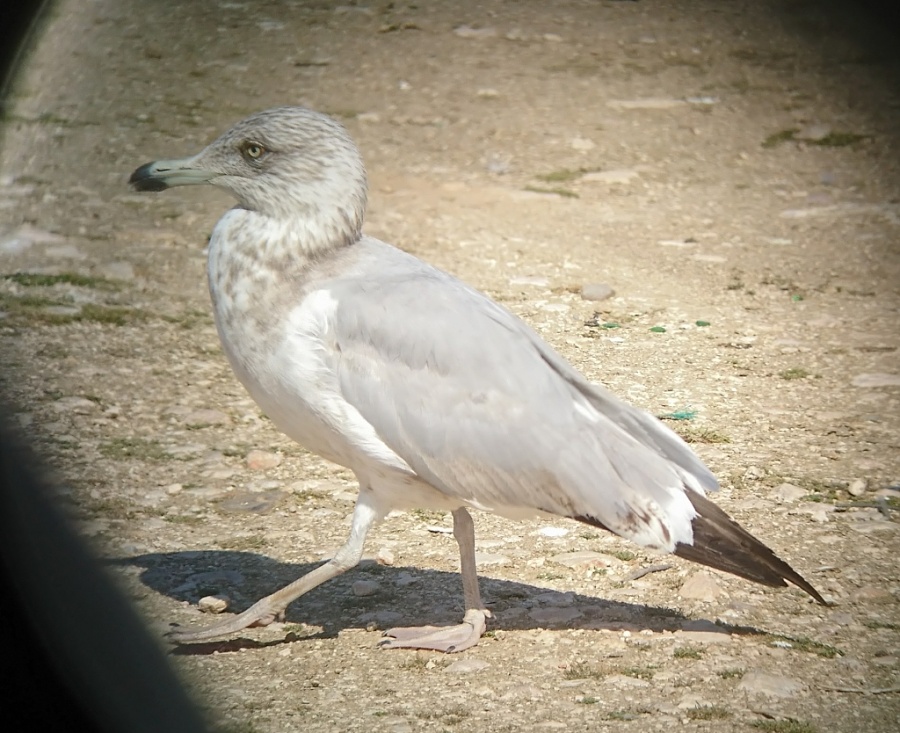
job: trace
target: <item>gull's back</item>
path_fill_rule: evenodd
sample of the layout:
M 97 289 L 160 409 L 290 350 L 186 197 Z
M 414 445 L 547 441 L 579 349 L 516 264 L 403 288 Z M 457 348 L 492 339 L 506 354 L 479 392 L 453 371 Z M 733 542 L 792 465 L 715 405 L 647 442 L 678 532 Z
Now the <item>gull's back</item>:
M 220 301 L 216 307 L 222 339 L 237 374 L 278 427 L 306 447 L 367 477 L 395 503 L 451 508 L 465 504 L 520 518 L 541 511 L 564 516 L 593 518 L 614 531 L 646 545 L 671 550 L 677 541 L 689 541 L 693 509 L 684 495 L 685 487 L 715 489 L 715 479 L 688 448 L 659 422 L 587 382 L 520 319 L 464 283 L 383 242 L 364 236 L 358 243 L 312 262 L 298 260 L 294 268 L 282 266 L 239 287 L 257 293 L 247 301 L 260 303 L 258 317 L 228 318 Z M 397 481 L 409 485 L 405 497 L 397 490 Z

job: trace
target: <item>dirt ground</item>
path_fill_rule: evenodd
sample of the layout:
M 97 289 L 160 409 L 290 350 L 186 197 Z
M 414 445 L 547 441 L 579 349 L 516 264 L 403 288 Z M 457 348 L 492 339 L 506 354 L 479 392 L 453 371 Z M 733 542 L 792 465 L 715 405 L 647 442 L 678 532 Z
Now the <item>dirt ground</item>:
M 716 501 L 797 568 L 835 604 L 822 609 L 796 589 L 775 591 L 663 557 L 565 520 L 516 523 L 481 514 L 475 517 L 483 595 L 495 613 L 487 639 L 456 657 L 378 649 L 379 630 L 398 624 L 458 622 L 462 611 L 456 547 L 443 514 L 414 511 L 390 517 L 372 533 L 363 566 L 292 604 L 285 624 L 245 631 L 232 641 L 177 649 L 171 659 L 221 731 L 663 731 L 895 731 L 900 710 L 900 450 L 900 64 L 878 27 L 820 2 L 382 2 L 212 2 L 64 0 L 54 8 L 16 85 L 5 120 L 0 185 L 0 338 L 3 390 L 17 403 L 17 422 L 53 465 L 64 504 L 159 635 L 173 624 L 201 625 L 200 597 L 221 596 L 237 611 L 329 556 L 345 539 L 356 488 L 351 474 L 307 453 L 277 432 L 236 382 L 218 346 L 205 287 L 204 242 L 230 199 L 211 189 L 138 196 L 126 187 L 127 174 L 144 161 L 192 154 L 246 113 L 281 104 L 305 104 L 341 118 L 363 150 L 372 183 L 367 230 L 473 283 L 525 319 L 587 375 L 651 412 L 692 418 L 668 422 L 691 441 L 724 483 Z M 581 289 L 601 283 L 613 287 L 614 297 L 589 301 Z M 660 562 L 671 568 L 636 577 Z

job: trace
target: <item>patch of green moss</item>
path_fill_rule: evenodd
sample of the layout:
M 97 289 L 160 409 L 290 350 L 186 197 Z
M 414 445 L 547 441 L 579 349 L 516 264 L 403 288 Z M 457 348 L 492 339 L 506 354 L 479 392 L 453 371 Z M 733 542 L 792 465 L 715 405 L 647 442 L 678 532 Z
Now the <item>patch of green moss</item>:
M 582 167 L 577 169 L 561 169 L 545 174 L 536 175 L 535 178 L 546 183 L 560 183 L 572 181 L 578 179 L 586 174 L 598 171 L 598 168 L 586 168 Z
M 576 192 L 560 187 L 547 188 L 534 186 L 526 186 L 523 190 L 536 193 L 556 195 L 567 198 L 579 198 L 579 196 Z
M 107 290 L 119 290 L 118 284 L 105 278 L 82 275 L 75 273 L 45 274 L 41 273 L 18 272 L 1 274 L 0 278 L 13 282 L 24 287 L 50 287 L 60 284 L 67 284 L 79 287 Z

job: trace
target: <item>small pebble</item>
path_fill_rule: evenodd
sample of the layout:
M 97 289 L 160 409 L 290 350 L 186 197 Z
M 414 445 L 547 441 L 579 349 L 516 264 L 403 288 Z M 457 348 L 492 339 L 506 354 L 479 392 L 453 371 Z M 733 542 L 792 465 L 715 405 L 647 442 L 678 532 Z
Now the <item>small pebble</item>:
M 828 137 L 832 132 L 832 126 L 825 124 L 813 124 L 806 127 L 794 134 L 794 139 L 814 142 L 818 142 Z
M 712 601 L 723 592 L 715 578 L 709 574 L 704 572 L 698 572 L 690 576 L 682 586 L 679 592 L 682 598 L 705 601 Z
M 862 496 L 867 490 L 867 480 L 862 478 L 857 478 L 850 482 L 847 490 L 850 495 L 856 497 Z
M 585 152 L 592 150 L 596 147 L 596 143 L 590 139 L 577 137 L 572 139 L 570 143 L 571 148 L 576 151 Z
M 376 581 L 366 580 L 357 580 L 351 586 L 353 594 L 359 597 L 365 597 L 373 595 L 379 592 L 381 586 Z
M 454 29 L 453 33 L 461 38 L 474 39 L 482 39 L 496 36 L 497 32 L 495 28 L 491 27 L 479 28 L 474 28 L 467 25 L 461 25 Z
M 583 299 L 591 301 L 601 301 L 615 296 L 615 290 L 607 284 L 603 283 L 587 283 L 582 286 L 581 293 Z
M 98 404 L 86 398 L 75 396 L 65 397 L 56 400 L 53 404 L 54 410 L 58 412 L 71 412 L 77 414 L 89 414 L 98 410 Z
M 377 552 L 375 558 L 376 562 L 381 565 L 392 566 L 395 561 L 395 557 L 393 551 L 386 547 L 382 547 Z
M 199 600 L 198 607 L 201 612 L 217 614 L 224 612 L 228 607 L 228 599 L 223 596 L 205 596 Z
M 788 483 L 782 483 L 775 488 L 772 492 L 773 496 L 785 502 L 794 502 L 809 494 L 808 491 L 798 486 Z
M 629 183 L 640 176 L 636 170 L 630 169 L 613 169 L 615 170 L 595 171 L 591 171 L 581 177 L 582 182 L 593 183 L 622 184 Z
M 466 674 L 479 672 L 488 668 L 492 665 L 482 659 L 469 658 L 465 658 L 454 662 L 444 668 L 444 672 L 448 674 Z
M 858 375 L 851 380 L 851 384 L 856 387 L 865 388 L 874 388 L 900 386 L 900 374 L 880 373 L 866 373 Z
M 805 685 L 799 681 L 788 677 L 772 674 L 759 670 L 752 670 L 744 674 L 739 685 L 738 689 L 752 695 L 762 695 L 770 697 L 789 698 L 794 697 L 805 689 Z
M 585 569 L 595 567 L 609 567 L 613 561 L 608 555 L 592 551 L 584 550 L 557 554 L 550 558 L 551 562 L 571 568 L 576 569 Z
M 221 411 L 213 409 L 199 409 L 191 412 L 184 416 L 182 422 L 188 425 L 194 426 L 213 425 L 227 425 L 231 423 L 231 419 L 228 415 Z
M 248 453 L 245 460 L 248 467 L 252 470 L 265 470 L 277 467 L 282 461 L 282 457 L 278 454 L 266 451 L 254 449 Z

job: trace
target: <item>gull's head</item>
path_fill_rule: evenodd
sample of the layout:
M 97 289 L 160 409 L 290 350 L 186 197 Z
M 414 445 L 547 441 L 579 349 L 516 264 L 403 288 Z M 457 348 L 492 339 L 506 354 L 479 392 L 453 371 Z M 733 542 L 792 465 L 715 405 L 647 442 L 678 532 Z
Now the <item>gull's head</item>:
M 176 160 L 160 160 L 143 165 L 131 175 L 129 182 L 137 191 L 160 191 L 177 185 L 210 184 L 228 191 L 236 197 L 242 207 L 278 219 L 338 216 L 357 236 L 362 225 L 366 201 L 366 176 L 360 153 L 344 127 L 328 116 L 302 107 L 280 107 L 257 113 L 241 121 L 195 156 Z

